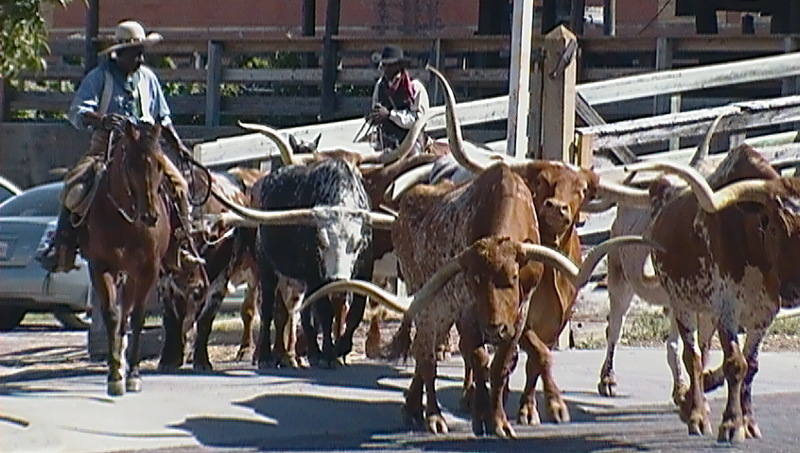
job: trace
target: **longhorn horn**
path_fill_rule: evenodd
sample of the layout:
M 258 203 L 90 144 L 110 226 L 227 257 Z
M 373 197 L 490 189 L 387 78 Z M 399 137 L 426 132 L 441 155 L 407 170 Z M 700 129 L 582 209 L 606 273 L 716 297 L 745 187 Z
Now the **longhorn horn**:
M 263 211 L 240 205 L 229 199 L 222 193 L 217 190 L 216 185 L 212 183 L 211 190 L 212 195 L 225 207 L 245 221 L 251 221 L 263 225 L 290 225 L 301 224 L 306 225 L 313 224 L 315 219 L 315 215 L 313 210 L 308 208 L 279 211 Z
M 378 229 L 391 230 L 393 227 L 396 215 L 389 214 L 377 212 L 372 211 L 368 213 L 367 217 L 369 221 L 371 226 Z
M 466 153 L 460 123 L 455 112 L 455 106 L 456 102 L 454 93 L 451 86 L 442 73 L 430 65 L 426 65 L 426 70 L 430 71 L 440 82 L 443 88 L 445 103 L 446 127 L 449 148 L 457 162 L 472 173 L 478 174 L 484 171 L 486 167 L 471 159 Z
M 710 187 L 708 183 L 698 171 L 691 167 L 671 162 L 646 162 L 625 167 L 629 171 L 661 171 L 674 174 L 687 182 L 691 190 L 697 198 L 698 205 L 705 211 L 709 213 L 717 212 L 733 204 L 746 201 L 750 201 L 764 204 L 767 200 L 765 189 L 768 180 L 758 179 L 743 180 L 729 185 L 716 192 Z
M 387 164 L 403 159 L 408 156 L 426 125 L 432 118 L 444 115 L 444 112 L 435 112 L 429 111 L 417 118 L 401 143 L 393 150 L 382 153 L 378 153 L 368 154 L 363 157 L 362 163 L 369 164 L 374 164 L 378 163 Z
M 723 111 L 713 120 L 706 133 L 703 140 L 690 160 L 689 165 L 693 168 L 697 168 L 708 156 L 710 148 L 710 144 L 714 134 L 720 122 L 729 112 Z
M 603 242 L 591 250 L 579 268 L 569 257 L 551 248 L 536 244 L 522 243 L 521 247 L 527 259 L 540 261 L 557 269 L 568 277 L 576 288 L 580 288 L 589 282 L 593 270 L 612 247 L 618 247 L 626 245 L 644 245 L 659 248 L 657 244 L 640 236 L 619 236 Z
M 353 292 L 373 298 L 387 307 L 404 314 L 404 319 L 414 316 L 427 305 L 444 285 L 454 276 L 462 270 L 458 258 L 454 258 L 443 266 L 413 295 L 409 299 L 404 300 L 370 282 L 355 280 L 341 280 L 326 284 L 304 299 L 303 304 L 295 310 L 301 311 L 317 300 L 336 292 Z
M 421 183 L 428 183 L 430 175 L 435 164 L 429 163 L 408 171 L 402 174 L 398 177 L 389 185 L 384 193 L 384 200 L 396 201 L 399 197 L 409 189 L 414 186 Z
M 245 123 L 238 121 L 238 125 L 243 129 L 261 133 L 274 141 L 280 152 L 282 161 L 284 165 L 302 164 L 294 156 L 291 146 L 283 136 L 275 129 L 262 125 L 249 123 Z

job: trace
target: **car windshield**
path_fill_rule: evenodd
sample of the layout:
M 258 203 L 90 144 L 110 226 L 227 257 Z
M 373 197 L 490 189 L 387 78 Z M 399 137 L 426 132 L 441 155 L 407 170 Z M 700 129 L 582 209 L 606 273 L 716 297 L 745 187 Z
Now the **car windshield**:
M 54 185 L 35 189 L 25 192 L 0 204 L 0 217 L 13 217 L 17 216 L 24 217 L 57 217 L 60 209 L 60 204 L 58 197 L 61 187 L 60 185 Z

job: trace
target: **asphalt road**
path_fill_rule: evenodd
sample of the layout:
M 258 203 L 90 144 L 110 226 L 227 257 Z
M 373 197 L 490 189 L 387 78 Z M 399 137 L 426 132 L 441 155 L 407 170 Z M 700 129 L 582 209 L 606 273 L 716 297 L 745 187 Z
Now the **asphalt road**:
M 763 452 L 800 452 L 800 433 L 797 415 L 800 404 L 800 353 L 762 353 L 761 369 L 755 382 L 755 412 L 765 437 L 734 448 L 716 443 L 716 435 L 690 438 L 669 401 L 670 381 L 662 349 L 622 348 L 618 351 L 617 368 L 620 397 L 610 399 L 597 396 L 595 387 L 603 352 L 598 350 L 573 350 L 554 353 L 555 374 L 570 408 L 572 424 L 527 427 L 515 425 L 519 439 L 476 438 L 470 431 L 468 417 L 458 409 L 461 360 L 457 356 L 440 365 L 438 385 L 440 401 L 452 433 L 438 436 L 411 431 L 401 423 L 400 408 L 411 370 L 409 366 L 380 363 L 356 358 L 351 365 L 337 370 L 316 369 L 256 371 L 252 366 L 234 363 L 220 366 L 221 371 L 206 375 L 195 375 L 189 370 L 176 375 L 145 374 L 143 392 L 112 399 L 105 395 L 105 371 L 100 364 L 87 365 L 82 358 L 85 333 L 60 334 L 36 329 L 0 335 L 0 452 L 34 451 L 135 452 L 366 451 L 431 451 L 666 452 L 709 452 L 732 451 Z M 508 414 L 514 414 L 525 374 L 521 366 L 512 377 Z M 724 389 L 711 394 L 713 431 L 719 425 Z M 51 367 L 35 366 L 18 358 L 33 353 Z M 50 335 L 60 341 L 48 347 L 41 342 Z

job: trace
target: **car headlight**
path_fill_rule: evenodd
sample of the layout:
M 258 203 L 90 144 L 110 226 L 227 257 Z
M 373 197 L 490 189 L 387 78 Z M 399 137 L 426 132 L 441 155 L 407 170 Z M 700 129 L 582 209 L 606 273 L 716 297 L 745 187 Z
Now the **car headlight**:
M 47 225 L 37 247 L 37 252 L 43 251 L 50 247 L 50 245 L 54 239 L 57 227 L 57 220 L 51 220 Z

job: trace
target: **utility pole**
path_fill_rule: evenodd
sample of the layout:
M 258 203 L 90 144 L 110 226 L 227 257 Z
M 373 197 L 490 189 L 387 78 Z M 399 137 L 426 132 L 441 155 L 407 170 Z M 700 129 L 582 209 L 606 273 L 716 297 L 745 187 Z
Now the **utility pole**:
M 329 121 L 334 117 L 336 99 L 335 86 L 337 77 L 338 55 L 338 42 L 332 38 L 339 33 L 340 5 L 340 0 L 329 0 L 327 5 L 326 26 L 323 42 L 323 56 L 322 89 L 320 121 Z

